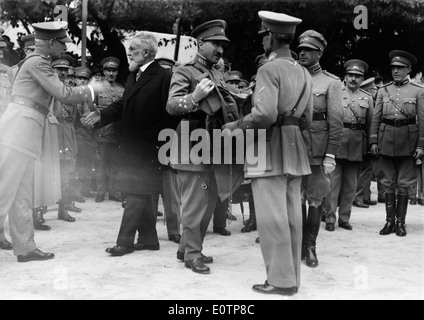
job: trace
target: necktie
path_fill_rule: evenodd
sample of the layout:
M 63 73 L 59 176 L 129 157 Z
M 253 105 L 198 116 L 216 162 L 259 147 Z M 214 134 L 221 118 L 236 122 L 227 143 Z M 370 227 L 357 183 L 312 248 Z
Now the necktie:
M 139 70 L 136 76 L 136 83 L 140 77 L 142 73 L 142 72 L 143 71 Z

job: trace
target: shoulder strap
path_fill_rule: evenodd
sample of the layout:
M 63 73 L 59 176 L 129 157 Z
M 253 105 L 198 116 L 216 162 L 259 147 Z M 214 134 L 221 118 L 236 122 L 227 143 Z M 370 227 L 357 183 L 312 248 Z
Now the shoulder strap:
M 13 87 L 15 80 L 16 79 L 18 74 L 21 69 L 21 68 L 26 61 L 33 57 L 38 57 L 36 56 L 42 57 L 42 55 L 37 54 L 33 54 L 31 55 L 30 55 L 18 63 L 18 70 L 15 75 L 11 82 L 11 89 L 13 89 Z
M 387 86 L 385 86 L 384 89 L 389 97 L 390 102 L 392 102 L 392 103 L 397 110 L 403 115 L 408 118 L 410 118 L 410 115 L 407 114 L 404 109 L 402 109 L 392 96 L 390 94 L 388 91 Z
M 291 116 L 293 116 L 297 110 L 297 108 L 306 90 L 307 85 L 306 78 L 306 74 L 305 69 L 303 66 L 302 68 L 304 76 L 304 84 L 300 95 L 295 105 L 291 111 Z

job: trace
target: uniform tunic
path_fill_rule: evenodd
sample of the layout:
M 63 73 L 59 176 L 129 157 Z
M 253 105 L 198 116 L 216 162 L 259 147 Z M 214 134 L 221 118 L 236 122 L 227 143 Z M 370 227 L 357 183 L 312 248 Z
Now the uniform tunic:
M 32 54 L 37 56 L 25 62 L 16 77 L 12 93 L 12 99 L 0 121 L 0 175 L 2 179 L 0 183 L 0 226 L 4 223 L 7 213 L 9 218 L 12 241 L 15 255 L 27 254 L 35 249 L 32 209 L 34 205 L 33 191 L 34 185 L 34 161 L 40 158 L 43 148 L 42 137 L 44 129 L 46 116 L 49 111 L 49 107 L 53 97 L 64 103 L 70 104 L 80 102 L 92 102 L 92 93 L 88 86 L 82 86 L 74 88 L 64 86 L 59 80 L 51 65 L 52 58 L 43 49 L 37 48 Z
M 258 70 L 256 87 L 254 92 L 252 113 L 239 120 L 239 127 L 243 129 L 267 129 L 269 138 L 266 142 L 266 171 L 259 175 L 247 166 L 246 177 L 252 178 L 252 186 L 261 248 L 267 272 L 267 280 L 270 285 L 283 288 L 300 287 L 301 248 L 302 240 L 302 223 L 301 200 L 300 192 L 302 175 L 306 175 L 311 173 L 306 149 L 299 126 L 293 125 L 274 125 L 277 121 L 278 116 L 290 117 L 300 95 L 301 99 L 292 117 L 303 119 L 302 126 L 306 129 L 311 124 L 313 102 L 311 77 L 307 71 L 292 58 L 290 50 L 286 49 L 281 49 L 270 55 L 270 61 Z M 305 92 L 301 96 L 303 87 Z
M 99 160 L 96 165 L 96 171 L 97 193 L 104 195 L 108 190 L 112 196 L 117 192 L 116 187 L 116 173 L 118 169 L 118 164 L 116 163 L 117 153 L 117 135 L 119 128 L 119 123 L 114 123 L 94 131 L 94 138 L 97 143 L 98 147 Z M 124 93 L 125 89 L 118 84 L 114 83 L 106 90 L 100 93 L 97 101 L 99 110 L 103 110 L 113 103 L 120 100 Z
M 368 144 L 368 138 L 372 120 L 373 108 L 373 100 L 370 94 L 360 89 L 353 92 L 346 88 L 343 88 L 343 100 L 342 107 L 344 128 L 341 145 L 336 156 L 336 160 L 337 164 L 336 169 L 330 176 L 331 186 L 331 207 L 326 216 L 326 223 L 335 223 L 337 207 L 340 207 L 339 212 L 339 223 L 344 223 L 349 222 L 351 213 L 352 205 L 356 192 L 358 179 L 361 169 L 362 163 L 367 152 Z
M 179 251 L 184 252 L 186 261 L 201 257 L 203 246 L 203 241 L 217 201 L 218 195 L 217 177 L 220 185 L 220 177 L 228 180 L 228 175 L 221 175 L 217 172 L 224 166 L 220 165 L 214 167 L 210 164 L 195 164 L 187 155 L 180 152 L 182 142 L 189 142 L 189 136 L 184 136 L 184 126 L 190 130 L 186 133 L 190 134 L 196 129 L 207 129 L 210 133 L 212 129 L 220 129 L 224 123 L 238 120 L 238 110 L 235 102 L 230 95 L 225 96 L 227 100 L 224 104 L 220 96 L 219 87 L 225 90 L 227 86 L 221 73 L 212 67 L 204 57 L 198 55 L 193 62 L 180 67 L 175 70 L 171 82 L 167 106 L 167 110 L 171 115 L 184 117 L 177 130 L 178 139 L 173 142 L 171 156 L 171 166 L 178 171 L 178 183 L 181 188 L 181 219 L 183 230 Z M 192 96 L 197 84 L 206 76 L 217 84 L 215 90 L 199 103 L 199 107 L 194 104 Z M 190 142 L 188 152 L 195 144 Z M 180 158 L 185 157 L 186 162 Z
M 380 156 L 375 165 L 375 173 L 383 185 L 387 193 L 394 193 L 397 187 L 401 195 L 407 195 L 409 186 L 417 181 L 413 156 L 417 148 L 424 148 L 424 89 L 420 86 L 407 80 L 399 84 L 392 82 L 382 87 L 378 92 L 376 106 L 374 112 L 370 138 L 370 144 L 378 144 Z
M 330 179 L 324 175 L 322 164 L 326 154 L 336 155 L 340 147 L 343 128 L 343 117 L 341 108 L 342 102 L 342 86 L 339 78 L 323 70 L 317 65 L 308 69 L 312 76 L 313 88 L 313 109 L 314 114 L 310 129 L 302 132 L 303 137 L 307 148 L 311 165 L 312 174 L 304 177 L 302 182 L 303 198 L 304 203 L 307 199 L 310 205 L 317 206 L 321 204 L 323 198 L 329 194 L 330 190 Z

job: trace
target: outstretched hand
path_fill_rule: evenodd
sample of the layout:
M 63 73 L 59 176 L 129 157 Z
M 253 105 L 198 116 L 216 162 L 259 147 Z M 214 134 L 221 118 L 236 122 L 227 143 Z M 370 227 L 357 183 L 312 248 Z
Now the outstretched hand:
M 85 120 L 82 116 L 81 121 L 85 126 L 93 126 L 98 122 L 101 120 L 101 115 L 99 110 L 97 109 L 94 111 L 89 113 L 85 116 Z

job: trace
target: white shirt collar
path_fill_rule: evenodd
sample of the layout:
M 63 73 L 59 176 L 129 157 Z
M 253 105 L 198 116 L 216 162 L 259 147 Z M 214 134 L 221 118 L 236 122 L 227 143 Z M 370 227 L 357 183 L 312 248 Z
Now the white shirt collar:
M 151 64 L 155 61 L 154 60 L 140 67 L 140 71 L 143 72 L 147 69 L 150 65 Z

